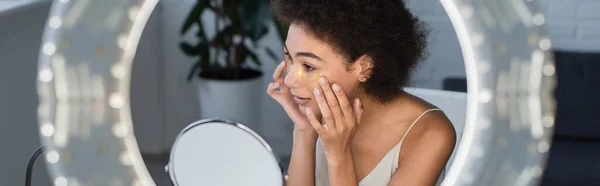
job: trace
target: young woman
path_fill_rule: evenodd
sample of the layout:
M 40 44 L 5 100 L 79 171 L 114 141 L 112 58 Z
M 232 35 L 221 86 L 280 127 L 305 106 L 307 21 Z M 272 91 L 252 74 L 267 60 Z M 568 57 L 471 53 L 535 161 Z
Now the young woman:
M 273 75 L 274 82 L 269 85 L 267 93 L 280 104 L 294 123 L 292 156 L 288 172 L 287 186 L 373 186 L 396 185 L 410 186 L 435 185 L 453 150 L 456 136 L 453 126 L 443 112 L 425 101 L 403 91 L 415 67 L 423 60 L 427 33 L 420 21 L 412 15 L 401 0 L 273 0 L 271 5 L 277 18 L 290 25 L 284 49 L 285 59 L 277 68 Z

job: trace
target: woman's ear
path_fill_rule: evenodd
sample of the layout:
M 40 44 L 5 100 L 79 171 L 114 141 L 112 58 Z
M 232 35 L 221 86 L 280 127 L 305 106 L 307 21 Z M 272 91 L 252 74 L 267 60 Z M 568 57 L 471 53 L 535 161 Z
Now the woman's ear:
M 356 63 L 358 64 L 358 80 L 361 82 L 365 82 L 370 78 L 374 64 L 370 56 L 366 55 L 364 55 L 360 57 Z

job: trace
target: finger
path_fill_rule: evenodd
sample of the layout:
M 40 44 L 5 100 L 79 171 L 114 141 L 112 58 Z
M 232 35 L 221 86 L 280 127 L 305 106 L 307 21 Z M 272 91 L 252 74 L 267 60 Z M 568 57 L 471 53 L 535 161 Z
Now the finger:
M 363 111 L 364 113 L 364 108 L 360 99 L 356 98 L 354 102 L 354 112 L 357 124 L 360 123 L 362 117 Z
M 279 87 L 278 87 L 283 94 L 288 94 L 289 92 L 289 87 L 286 86 L 284 82 L 284 77 L 282 71 L 286 71 L 284 70 L 286 69 L 288 64 L 287 65 L 286 61 L 284 61 L 277 67 L 282 69 L 277 70 L 276 68 L 276 72 L 274 72 L 279 76 L 275 76 L 275 74 L 273 75 L 278 79 L 275 79 L 275 82 L 278 83 Z
M 335 129 L 334 121 L 335 121 L 332 114 L 327 102 L 320 88 L 318 87 L 314 89 L 314 94 L 316 99 L 324 121 L 329 127 L 326 128 L 328 129 Z
M 271 96 L 272 96 L 277 93 L 277 90 L 279 87 L 278 83 L 270 82 L 272 83 L 269 83 L 267 90 L 267 94 Z
M 353 112 L 353 108 L 341 87 L 339 84 L 333 84 L 332 88 L 338 101 L 341 112 L 347 124 L 354 124 L 355 120 L 355 115 Z
M 324 130 L 324 127 L 318 120 L 314 114 L 311 110 L 310 108 L 306 108 L 305 111 L 306 114 L 310 124 L 311 124 L 314 130 L 320 135 L 325 134 L 323 133 L 327 131 Z
M 289 94 L 288 90 L 289 90 L 286 86 L 276 82 L 273 82 L 268 85 L 267 94 L 279 102 L 282 98 L 281 97 Z
M 319 82 L 328 105 L 332 113 L 334 121 L 333 122 L 335 123 L 326 123 L 330 125 L 336 125 L 333 127 L 340 131 L 345 130 L 346 126 L 340 124 L 344 123 L 344 120 L 342 112 L 337 98 L 330 84 L 325 77 L 320 77 Z
M 282 61 L 276 68 L 273 74 L 273 80 L 276 82 L 278 82 L 278 80 L 282 79 L 282 73 L 285 68 L 286 63 L 284 62 L 286 61 Z

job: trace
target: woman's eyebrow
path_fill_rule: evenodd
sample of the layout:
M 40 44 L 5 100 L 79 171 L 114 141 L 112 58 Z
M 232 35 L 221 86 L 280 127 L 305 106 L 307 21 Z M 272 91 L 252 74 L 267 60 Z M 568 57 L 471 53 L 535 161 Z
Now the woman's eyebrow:
M 317 60 L 322 61 L 322 59 L 320 57 L 313 53 L 307 52 L 297 52 L 295 55 L 295 56 L 300 57 L 305 57 L 312 58 Z
M 315 59 L 319 61 L 323 61 L 320 57 L 313 53 L 309 52 L 298 52 L 294 54 L 294 56 L 299 57 L 306 57 Z M 289 51 L 287 45 L 284 44 L 284 52 L 288 53 L 289 55 Z M 290 59 L 291 57 L 293 55 L 290 55 Z

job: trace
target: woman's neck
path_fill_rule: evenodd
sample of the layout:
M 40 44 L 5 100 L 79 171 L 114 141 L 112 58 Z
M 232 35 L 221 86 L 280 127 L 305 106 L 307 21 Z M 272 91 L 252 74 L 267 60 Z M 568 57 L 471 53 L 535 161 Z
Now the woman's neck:
M 371 121 L 374 119 L 380 120 L 383 118 L 387 118 L 392 114 L 398 114 L 393 112 L 395 107 L 399 104 L 401 104 L 406 101 L 406 95 L 402 94 L 396 98 L 385 103 L 379 102 L 370 97 L 365 94 L 361 94 L 358 98 L 359 98 L 363 106 L 364 111 L 362 117 L 361 121 Z

